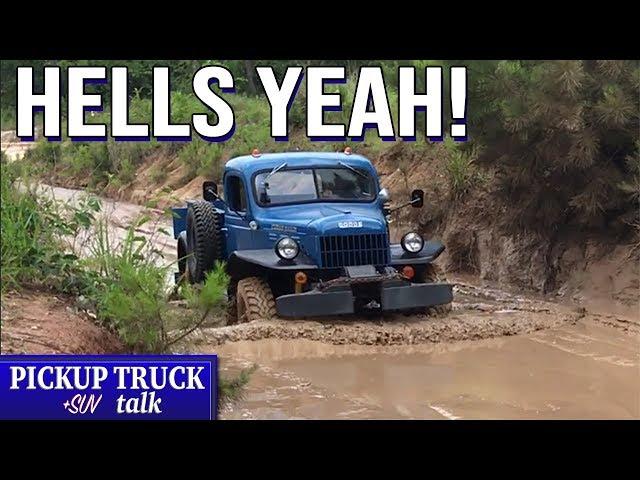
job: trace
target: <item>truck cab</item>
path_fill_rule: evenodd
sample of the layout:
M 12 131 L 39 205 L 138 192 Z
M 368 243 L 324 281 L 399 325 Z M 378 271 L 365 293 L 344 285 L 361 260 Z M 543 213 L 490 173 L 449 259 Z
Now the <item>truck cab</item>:
M 376 170 L 368 159 L 347 150 L 341 153 L 303 152 L 263 154 L 257 152 L 230 160 L 225 167 L 222 182 L 224 199 L 213 182 L 203 183 L 203 200 L 188 202 L 186 207 L 174 209 L 174 234 L 178 242 L 179 271 L 177 277 L 180 281 L 201 282 L 217 261 L 223 261 L 230 276 L 229 297 L 235 320 L 248 321 L 277 316 L 288 317 L 346 314 L 362 311 L 414 310 L 446 305 L 452 301 L 451 285 L 441 281 L 432 262 L 445 248 L 438 242 L 425 242 L 417 232 L 407 232 L 399 245 L 390 244 L 388 221 L 388 193 L 381 188 Z M 423 192 L 415 190 L 406 205 L 422 207 Z

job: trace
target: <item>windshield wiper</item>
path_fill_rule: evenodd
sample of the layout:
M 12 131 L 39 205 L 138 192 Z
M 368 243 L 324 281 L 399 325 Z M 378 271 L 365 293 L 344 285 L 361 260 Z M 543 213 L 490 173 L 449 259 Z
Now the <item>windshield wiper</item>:
M 264 178 L 263 183 L 267 183 L 265 182 L 273 175 L 281 170 L 287 166 L 287 164 L 286 162 L 276 167 Z
M 368 176 L 355 168 L 347 164 L 340 161 L 338 163 L 348 169 L 355 173 L 363 178 L 368 179 Z
M 260 201 L 263 203 L 270 203 L 269 196 L 267 191 L 269 187 L 267 180 L 272 176 L 287 166 L 286 162 L 276 167 L 269 173 L 265 177 L 262 181 L 260 190 Z

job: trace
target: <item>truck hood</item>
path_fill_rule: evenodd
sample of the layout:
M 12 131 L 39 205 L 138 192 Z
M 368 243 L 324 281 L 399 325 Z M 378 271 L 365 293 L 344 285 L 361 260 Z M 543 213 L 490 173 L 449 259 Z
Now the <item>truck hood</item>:
M 358 204 L 328 203 L 314 203 L 299 205 L 273 207 L 266 209 L 260 219 L 265 226 L 274 230 L 290 230 L 294 227 L 299 233 L 316 234 L 337 234 L 378 232 L 386 230 L 386 222 L 381 211 L 375 203 Z

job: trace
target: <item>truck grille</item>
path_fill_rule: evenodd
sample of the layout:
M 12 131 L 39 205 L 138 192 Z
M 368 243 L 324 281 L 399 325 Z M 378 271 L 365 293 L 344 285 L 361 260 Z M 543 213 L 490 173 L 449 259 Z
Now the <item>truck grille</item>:
M 371 265 L 387 265 L 389 262 L 389 248 L 387 234 L 360 234 L 358 235 L 333 235 L 320 237 L 321 256 L 322 260 L 322 266 L 326 268 L 336 268 L 346 266 Z

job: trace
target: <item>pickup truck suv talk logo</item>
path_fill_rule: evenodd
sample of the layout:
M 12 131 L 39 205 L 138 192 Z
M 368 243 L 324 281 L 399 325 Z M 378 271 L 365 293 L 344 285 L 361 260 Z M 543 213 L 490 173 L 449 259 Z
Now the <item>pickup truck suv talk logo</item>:
M 361 228 L 363 225 L 362 221 L 341 221 L 343 222 L 338 222 L 338 227 L 342 229 L 349 228 Z

